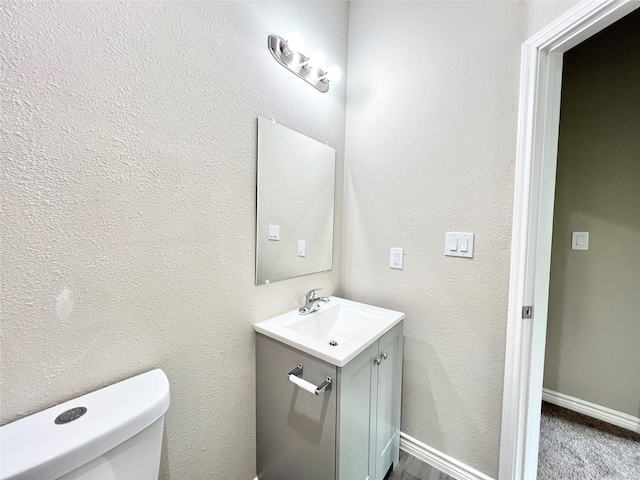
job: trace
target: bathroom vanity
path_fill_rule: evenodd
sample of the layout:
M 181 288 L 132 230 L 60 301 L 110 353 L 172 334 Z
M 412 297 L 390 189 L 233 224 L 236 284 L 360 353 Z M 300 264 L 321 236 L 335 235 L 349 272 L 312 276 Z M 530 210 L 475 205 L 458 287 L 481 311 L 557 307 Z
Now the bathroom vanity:
M 256 417 L 257 468 L 259 480 L 303 479 L 382 480 L 390 467 L 398 463 L 403 343 L 403 313 L 371 306 L 330 296 L 330 302 L 311 314 L 302 316 L 295 310 L 256 325 Z

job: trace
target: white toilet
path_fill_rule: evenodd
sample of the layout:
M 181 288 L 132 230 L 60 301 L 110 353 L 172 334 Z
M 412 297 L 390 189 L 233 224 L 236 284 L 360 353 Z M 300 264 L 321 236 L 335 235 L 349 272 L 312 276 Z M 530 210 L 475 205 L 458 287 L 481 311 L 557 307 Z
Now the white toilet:
M 113 479 L 157 480 L 159 472 L 164 420 L 164 416 L 170 402 L 169 382 L 163 371 L 156 369 L 82 396 L 14 422 L 0 428 L 0 479 L 4 480 Z

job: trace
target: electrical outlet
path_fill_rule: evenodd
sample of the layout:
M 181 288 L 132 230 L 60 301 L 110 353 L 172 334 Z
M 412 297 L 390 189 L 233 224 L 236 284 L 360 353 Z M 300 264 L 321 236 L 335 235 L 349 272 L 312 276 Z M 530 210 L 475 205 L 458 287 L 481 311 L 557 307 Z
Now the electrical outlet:
M 390 248 L 390 268 L 397 269 L 403 269 L 403 248 Z

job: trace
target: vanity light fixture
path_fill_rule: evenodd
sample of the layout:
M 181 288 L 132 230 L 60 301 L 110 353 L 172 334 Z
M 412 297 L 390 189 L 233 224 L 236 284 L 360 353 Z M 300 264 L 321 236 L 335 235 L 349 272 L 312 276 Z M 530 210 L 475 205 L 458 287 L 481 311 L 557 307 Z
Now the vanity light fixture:
M 329 85 L 331 81 L 338 81 L 342 75 L 339 67 L 335 66 L 330 67 L 327 71 L 322 70 L 321 65 L 323 61 L 322 56 L 319 52 L 314 52 L 311 56 L 306 56 L 298 51 L 302 46 L 302 36 L 293 33 L 288 41 L 278 36 L 272 35 L 268 36 L 268 46 L 269 50 L 275 59 L 283 66 L 301 78 L 321 92 L 326 93 L 329 89 Z

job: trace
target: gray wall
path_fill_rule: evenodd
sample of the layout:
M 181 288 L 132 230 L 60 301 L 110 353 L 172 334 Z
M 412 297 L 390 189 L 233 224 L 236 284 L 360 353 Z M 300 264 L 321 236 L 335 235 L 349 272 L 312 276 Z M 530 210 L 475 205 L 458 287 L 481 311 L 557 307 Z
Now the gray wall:
M 544 386 L 552 390 L 638 417 L 640 411 L 640 95 L 640 9 L 565 54 L 564 65 L 558 161 Z M 571 250 L 571 231 L 588 231 L 590 235 L 589 251 Z
M 0 48 L 2 55 L 1 234 L 2 328 L 0 392 L 2 424 L 154 367 L 163 368 L 171 381 L 172 403 L 167 418 L 161 477 L 247 479 L 255 476 L 254 323 L 300 305 L 305 291 L 323 285 L 327 294 L 338 293 L 344 138 L 345 81 L 323 95 L 276 63 L 266 48 L 268 34 L 304 33 L 310 51 L 320 48 L 328 61 L 346 67 L 348 5 L 343 2 L 83 2 L 49 3 L 3 2 L 0 6 Z M 258 287 L 254 286 L 256 137 L 257 114 L 275 119 L 311 137 L 325 140 L 337 150 L 336 246 L 333 271 Z
M 505 343 L 519 82 L 520 44 L 574 4 L 549 2 L 351 2 L 349 23 L 349 63 L 345 181 L 344 244 L 342 279 L 345 297 L 406 311 L 402 431 L 432 447 L 491 476 L 497 476 L 498 467 Z M 476 232 L 474 259 L 444 257 L 445 231 Z M 405 247 L 404 270 L 389 270 L 389 247 Z

